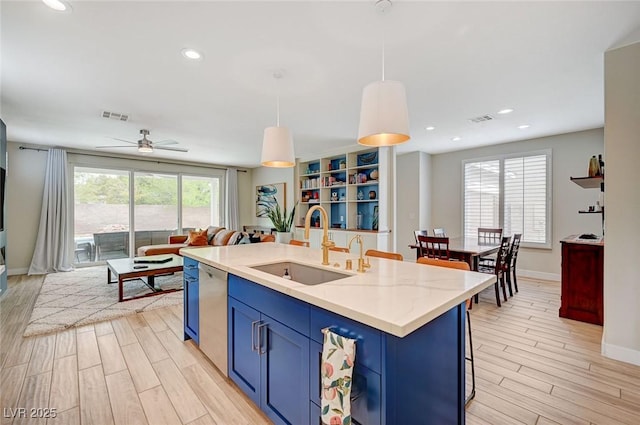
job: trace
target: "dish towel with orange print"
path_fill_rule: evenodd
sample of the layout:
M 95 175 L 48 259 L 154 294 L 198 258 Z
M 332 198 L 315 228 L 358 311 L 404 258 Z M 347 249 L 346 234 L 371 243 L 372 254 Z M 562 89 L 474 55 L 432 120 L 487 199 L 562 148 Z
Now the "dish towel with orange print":
M 350 397 L 352 385 L 352 375 L 355 357 L 355 340 L 343 337 L 325 328 L 322 356 L 321 376 L 323 389 L 322 393 L 321 410 L 322 423 L 326 425 L 351 425 L 351 406 Z

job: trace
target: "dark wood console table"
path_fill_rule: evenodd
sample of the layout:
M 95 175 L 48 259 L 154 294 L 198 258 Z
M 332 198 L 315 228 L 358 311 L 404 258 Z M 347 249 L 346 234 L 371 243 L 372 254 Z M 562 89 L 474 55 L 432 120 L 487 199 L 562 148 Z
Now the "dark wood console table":
M 579 239 L 576 234 L 562 240 L 562 273 L 560 317 L 601 325 L 603 324 L 603 273 L 604 243 L 602 239 L 590 240 Z

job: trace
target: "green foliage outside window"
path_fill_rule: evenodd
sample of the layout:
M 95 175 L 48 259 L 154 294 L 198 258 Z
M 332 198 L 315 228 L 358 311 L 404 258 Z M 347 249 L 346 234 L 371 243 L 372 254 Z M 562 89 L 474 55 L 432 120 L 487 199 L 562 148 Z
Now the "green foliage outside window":
M 127 175 L 120 175 L 76 172 L 74 178 L 75 182 L 75 202 L 86 204 L 129 204 L 129 179 Z M 140 176 L 136 178 L 135 201 L 136 205 L 177 205 L 177 179 L 154 176 Z M 208 207 L 211 203 L 211 180 L 184 179 L 182 183 L 182 205 L 186 207 Z

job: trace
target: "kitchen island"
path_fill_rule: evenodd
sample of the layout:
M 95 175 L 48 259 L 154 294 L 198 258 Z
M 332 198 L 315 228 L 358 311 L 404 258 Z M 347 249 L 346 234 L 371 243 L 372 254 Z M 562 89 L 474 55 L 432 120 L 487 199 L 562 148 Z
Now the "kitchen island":
M 341 267 L 321 266 L 321 251 L 302 247 L 268 243 L 227 247 L 184 249 L 180 251 L 185 258 L 185 280 L 188 273 L 188 264 L 199 262 L 228 273 L 228 375 L 275 423 L 317 424 L 320 413 L 320 358 L 323 328 L 329 328 L 344 336 L 356 339 L 356 356 L 352 395 L 352 419 L 355 424 L 463 424 L 465 392 L 465 300 L 494 283 L 495 276 L 383 259 L 371 258 L 371 267 L 365 274 L 344 270 L 345 259 L 357 257 L 352 254 L 331 252 L 331 264 L 338 263 Z M 345 274 L 344 278 L 314 285 L 307 285 L 259 270 L 253 267 L 277 262 L 289 262 Z M 197 334 L 196 314 L 188 315 L 195 305 L 185 289 L 185 335 Z M 204 334 L 197 336 L 202 344 Z

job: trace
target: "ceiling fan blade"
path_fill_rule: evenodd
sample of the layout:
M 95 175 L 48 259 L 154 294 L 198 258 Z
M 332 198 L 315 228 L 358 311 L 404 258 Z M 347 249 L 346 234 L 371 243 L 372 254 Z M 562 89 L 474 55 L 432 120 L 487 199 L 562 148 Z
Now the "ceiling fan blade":
M 175 147 L 161 146 L 154 145 L 153 148 L 155 149 L 162 150 L 166 150 L 182 152 L 188 152 L 188 149 L 179 147 Z
M 105 145 L 103 146 L 97 146 L 94 148 L 120 148 L 124 147 L 129 148 L 135 147 L 137 146 L 123 145 Z
M 128 140 L 117 138 L 112 137 L 111 139 L 112 139 L 128 143 L 136 145 L 138 144 L 137 142 L 133 142 Z
M 161 145 L 173 145 L 178 144 L 178 142 L 174 140 L 168 139 L 167 140 L 157 141 L 159 142 L 154 142 L 152 143 L 156 146 Z

